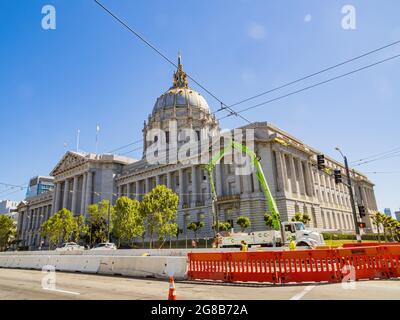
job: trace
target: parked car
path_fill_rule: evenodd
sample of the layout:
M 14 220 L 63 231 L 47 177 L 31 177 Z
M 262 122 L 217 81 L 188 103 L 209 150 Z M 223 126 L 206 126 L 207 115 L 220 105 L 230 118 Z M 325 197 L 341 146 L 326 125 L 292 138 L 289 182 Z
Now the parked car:
M 117 248 L 115 244 L 113 243 L 100 243 L 98 244 L 93 248 L 90 250 L 117 250 Z
M 84 247 L 79 245 L 74 242 L 69 242 L 62 244 L 60 247 L 56 248 L 56 251 L 67 251 L 80 250 L 84 250 Z

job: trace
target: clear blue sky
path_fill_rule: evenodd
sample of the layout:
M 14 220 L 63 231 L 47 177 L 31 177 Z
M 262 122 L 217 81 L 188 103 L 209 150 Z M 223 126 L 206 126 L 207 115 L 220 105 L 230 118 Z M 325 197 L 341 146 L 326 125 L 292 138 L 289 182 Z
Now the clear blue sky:
M 0 0 L 0 67 L 0 134 L 2 155 L 0 159 L 0 181 L 19 185 L 26 183 L 31 176 L 48 174 L 64 153 L 64 143 L 74 150 L 77 128 L 81 130 L 81 149 L 94 153 L 96 124 L 100 123 L 99 152 L 106 152 L 141 138 L 143 122 L 151 111 L 156 98 L 170 86 L 173 68 L 124 29 L 91 0 Z M 164 1 L 101 0 L 102 2 L 174 60 L 181 48 L 185 70 L 229 104 L 378 47 L 400 39 L 400 2 L 396 0 L 350 1 L 357 11 L 357 30 L 348 31 L 341 28 L 342 8 L 348 1 L 209 0 L 197 1 L 172 0 Z M 339 144 L 351 161 L 399 147 L 400 58 L 374 68 L 251 111 L 243 115 L 252 121 L 268 121 L 333 157 L 340 159 L 333 148 Z M 368 175 L 375 184 L 379 208 L 399 209 L 400 156 L 356 167 L 365 172 L 386 172 Z M 269 95 L 240 107 L 249 106 L 327 78 L 400 53 L 400 45 L 287 89 Z M 57 29 L 46 31 L 41 28 L 41 8 L 47 4 L 55 5 L 57 12 Z M 25 191 L 10 190 L 0 185 L 0 198 L 22 199 Z M 241 119 L 229 118 L 220 124 L 226 129 L 244 124 Z M 213 110 L 219 107 L 215 100 L 204 94 Z M 138 151 L 129 155 L 139 159 L 142 154 Z

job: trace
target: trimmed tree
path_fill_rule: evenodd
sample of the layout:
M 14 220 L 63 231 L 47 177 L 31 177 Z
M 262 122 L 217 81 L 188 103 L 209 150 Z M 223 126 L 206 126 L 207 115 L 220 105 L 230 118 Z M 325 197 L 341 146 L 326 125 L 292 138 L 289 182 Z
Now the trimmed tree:
M 110 217 L 111 215 L 110 224 L 110 234 L 112 230 L 112 225 L 114 213 L 114 207 L 110 204 L 109 200 L 102 200 L 97 204 L 93 204 L 88 206 L 88 217 L 87 221 L 88 227 L 88 233 L 91 245 L 108 241 L 108 214 L 110 209 Z
M 231 229 L 231 224 L 228 222 L 223 222 L 219 221 L 217 231 L 227 231 Z M 217 228 L 216 227 L 216 223 L 213 224 L 213 229 Z
M 302 213 L 295 213 L 294 217 L 290 220 L 293 222 L 301 222 L 306 225 L 311 219 L 309 215 L 306 213 L 300 214 Z
M 76 242 L 78 243 L 80 240 L 86 236 L 89 230 L 89 228 L 86 224 L 85 222 L 85 218 L 83 215 L 79 215 L 74 217 L 75 223 L 72 235 L 72 239 Z
M 41 225 L 41 235 L 47 239 L 51 245 L 57 245 L 61 242 L 68 242 L 77 230 L 77 222 L 72 213 L 67 209 L 63 208 L 52 216 L 46 221 Z
M 121 241 L 129 242 L 131 247 L 133 246 L 133 242 L 136 237 L 141 237 L 144 233 L 145 230 L 144 225 L 144 217 L 140 209 L 140 201 L 130 199 L 129 197 L 124 196 L 117 199 L 117 200 L 114 208 L 115 212 L 113 220 L 113 234 L 118 240 L 118 248 L 120 245 Z
M 249 217 L 245 216 L 239 216 L 236 222 L 240 227 L 241 228 L 241 232 L 243 232 L 251 225 L 251 221 Z
M 153 240 L 155 235 L 158 234 L 158 240 L 162 241 L 161 247 L 163 245 L 168 235 L 172 236 L 176 235 L 178 227 L 175 222 L 177 213 L 179 199 L 177 194 L 164 185 L 158 185 L 144 196 L 143 200 L 141 203 L 141 210 L 144 217 L 148 236 L 150 237 L 150 248 L 153 248 Z
M 264 222 L 268 229 L 273 229 L 274 222 L 273 219 L 272 215 L 267 212 L 267 213 L 264 214 Z
M 187 225 L 187 229 L 193 231 L 195 236 L 196 241 L 198 241 L 198 231 L 202 228 L 204 227 L 205 223 L 202 221 L 198 221 L 196 222 L 192 222 Z
M 378 238 L 378 242 L 381 242 L 380 227 L 381 226 L 383 221 L 383 217 L 382 213 L 381 213 L 377 211 L 371 217 L 372 222 L 377 228 Z
M 0 251 L 3 251 L 7 249 L 11 241 L 12 241 L 16 234 L 16 227 L 14 222 L 12 218 L 8 216 L 4 215 L 0 215 Z

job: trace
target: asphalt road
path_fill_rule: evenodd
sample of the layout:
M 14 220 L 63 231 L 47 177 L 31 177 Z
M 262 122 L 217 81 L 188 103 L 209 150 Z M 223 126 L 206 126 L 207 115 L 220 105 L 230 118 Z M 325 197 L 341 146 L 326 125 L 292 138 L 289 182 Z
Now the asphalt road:
M 169 283 L 165 280 L 128 278 L 122 277 L 94 275 L 77 273 L 65 273 L 59 272 L 55 273 L 56 285 L 54 290 L 43 289 L 42 285 L 43 277 L 47 275 L 37 270 L 0 269 L 0 300 L 12 299 L 23 300 L 34 300 L 81 299 L 90 300 L 95 299 L 166 300 L 168 293 Z M 199 300 L 224 300 L 247 299 L 266 300 L 337 299 L 400 299 L 400 279 L 394 280 L 364 281 L 353 283 L 354 287 L 343 288 L 342 284 L 318 284 L 277 286 L 258 284 L 251 285 L 247 284 L 214 284 L 199 282 L 184 281 L 175 283 L 176 287 L 178 300 L 192 299 Z

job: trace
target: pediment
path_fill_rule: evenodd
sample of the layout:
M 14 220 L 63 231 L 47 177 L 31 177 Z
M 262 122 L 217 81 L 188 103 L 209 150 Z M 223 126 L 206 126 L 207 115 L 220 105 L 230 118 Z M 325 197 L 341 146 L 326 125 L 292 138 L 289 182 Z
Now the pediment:
M 54 177 L 68 170 L 78 166 L 86 162 L 87 162 L 87 160 L 84 155 L 70 151 L 69 150 L 57 164 L 51 172 L 50 175 Z

